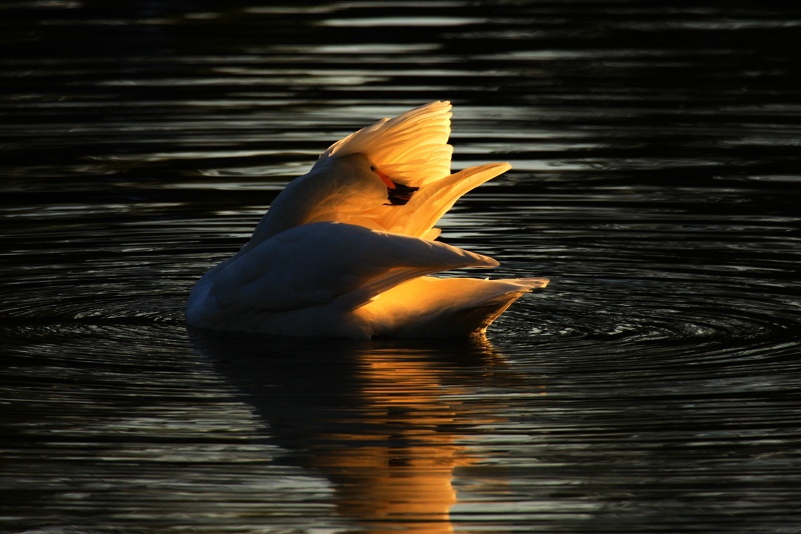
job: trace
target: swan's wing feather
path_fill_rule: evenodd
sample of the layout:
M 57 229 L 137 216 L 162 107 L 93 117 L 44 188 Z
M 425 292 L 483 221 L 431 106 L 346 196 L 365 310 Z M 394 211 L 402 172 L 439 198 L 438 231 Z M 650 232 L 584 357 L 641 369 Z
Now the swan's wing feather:
M 467 267 L 492 267 L 498 265 L 495 260 L 441 243 L 367 229 L 359 226 L 328 222 L 304 225 L 287 230 L 261 243 L 223 267 L 215 280 L 212 295 L 223 309 L 228 305 L 267 312 L 282 311 L 318 305 L 329 304 L 345 309 L 358 307 L 384 291 L 412 278 L 444 270 Z
M 430 239 L 435 239 L 439 234 L 439 230 L 434 227 L 442 216 L 452 207 L 459 198 L 478 186 L 510 169 L 511 164 L 503 162 L 475 166 L 429 182 L 416 191 L 405 205 L 384 205 L 363 212 L 357 217 L 350 217 L 347 222 L 401 234 Z
M 426 185 L 414 194 L 409 202 L 400 209 L 390 213 L 385 223 L 388 231 L 419 237 L 425 236 L 446 212 L 448 212 L 459 198 L 476 187 L 510 169 L 511 165 L 507 163 L 490 163 L 469 168 Z
M 372 318 L 376 334 L 388 334 L 415 337 L 440 337 L 481 333 L 518 298 L 524 293 L 547 286 L 548 280 L 544 278 L 534 278 L 499 280 L 491 280 L 467 278 L 445 278 L 421 277 L 385 292 L 378 299 L 359 309 L 359 313 Z
M 447 144 L 450 132 L 451 103 L 437 101 L 418 107 L 391 119 L 385 118 L 338 141 L 329 147 L 320 157 L 315 166 L 321 165 L 330 158 L 343 156 L 354 153 L 362 153 L 386 174 L 396 181 L 410 186 L 419 187 L 430 181 L 449 175 L 453 149 L 451 145 Z

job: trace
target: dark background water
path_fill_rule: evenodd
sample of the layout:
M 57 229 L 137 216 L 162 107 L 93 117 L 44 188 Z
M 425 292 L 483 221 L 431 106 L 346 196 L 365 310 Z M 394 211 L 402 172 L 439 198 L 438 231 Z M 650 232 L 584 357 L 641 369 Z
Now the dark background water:
M 661 1 L 259 3 L 255 2 L 21 0 L 0 3 L 0 348 L 0 531 L 17 532 L 631 532 L 801 532 L 801 330 L 800 249 L 801 8 L 781 2 L 711 2 L 693 6 Z M 486 161 L 511 161 L 514 170 L 466 196 L 442 222 L 444 241 L 498 258 L 495 276 L 548 276 L 548 289 L 520 301 L 490 329 L 487 342 L 318 342 L 218 336 L 186 331 L 182 310 L 191 285 L 206 269 L 239 249 L 278 191 L 333 141 L 378 119 L 436 99 L 453 100 L 454 169 Z

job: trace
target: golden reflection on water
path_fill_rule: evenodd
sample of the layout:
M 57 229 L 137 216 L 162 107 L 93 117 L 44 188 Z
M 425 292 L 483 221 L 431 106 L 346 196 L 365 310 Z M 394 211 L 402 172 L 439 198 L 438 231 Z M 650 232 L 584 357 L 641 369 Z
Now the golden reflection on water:
M 471 460 L 464 447 L 456 444 L 461 436 L 445 429 L 455 424 L 455 406 L 444 398 L 438 369 L 421 359 L 398 359 L 389 354 L 364 354 L 360 357 L 364 364 L 362 372 L 364 387 L 358 394 L 367 412 L 375 415 L 377 424 L 386 426 L 386 442 L 380 445 L 347 447 L 327 451 L 313 458 L 312 464 L 337 481 L 335 492 L 338 508 L 343 516 L 369 521 L 388 521 L 386 531 L 392 530 L 394 521 L 413 520 L 413 524 L 406 527 L 405 532 L 452 532 L 449 517 L 450 508 L 457 501 L 452 482 L 454 467 L 470 464 Z M 357 434 L 326 436 L 336 441 L 358 443 L 363 437 Z M 379 527 L 374 532 L 386 530 Z
M 332 347 L 317 342 L 278 342 L 282 347 L 247 349 L 203 335 L 194 337 L 199 350 L 225 363 L 217 367 L 248 394 L 278 444 L 291 452 L 291 456 L 304 468 L 317 472 L 332 483 L 334 504 L 340 517 L 373 533 L 394 532 L 453 533 L 450 511 L 459 498 L 453 485 L 454 469 L 476 462 L 475 454 L 461 444 L 466 438 L 458 429 L 493 422 L 490 416 L 469 414 L 462 401 L 469 392 L 458 383 L 462 366 L 480 374 L 485 366 L 502 364 L 502 357 L 495 353 L 486 339 L 460 343 L 456 346 L 381 347 L 373 343 L 337 343 Z

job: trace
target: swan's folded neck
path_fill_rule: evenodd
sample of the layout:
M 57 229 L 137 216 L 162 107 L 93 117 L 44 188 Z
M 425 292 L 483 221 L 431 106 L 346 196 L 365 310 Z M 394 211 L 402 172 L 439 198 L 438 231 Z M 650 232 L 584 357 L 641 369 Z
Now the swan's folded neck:
M 346 220 L 347 216 L 368 210 L 387 203 L 387 188 L 376 173 L 371 169 L 372 165 L 368 159 L 361 154 L 353 154 L 341 157 L 330 158 L 319 165 L 315 165 L 309 173 L 294 180 L 278 195 L 256 228 L 251 239 L 245 248 L 248 249 L 281 232 L 294 227 L 313 222 Z

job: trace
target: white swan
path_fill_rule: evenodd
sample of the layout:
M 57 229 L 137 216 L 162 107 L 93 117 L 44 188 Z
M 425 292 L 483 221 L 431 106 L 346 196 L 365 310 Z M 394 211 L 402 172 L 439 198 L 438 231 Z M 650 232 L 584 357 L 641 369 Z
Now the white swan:
M 384 119 L 339 141 L 324 152 L 309 173 L 292 181 L 277 197 L 247 243 L 236 255 L 209 270 L 192 289 L 185 316 L 191 326 L 220 330 L 248 331 L 276 335 L 367 338 L 375 336 L 434 337 L 479 334 L 525 292 L 548 285 L 545 278 L 494 280 L 463 278 L 437 278 L 426 275 L 455 268 L 497 266 L 496 260 L 434 241 L 440 232 L 434 225 L 464 193 L 511 168 L 508 163 L 490 163 L 450 174 L 452 148 L 447 142 L 450 132 L 450 102 L 434 102 L 409 111 L 393 119 Z

